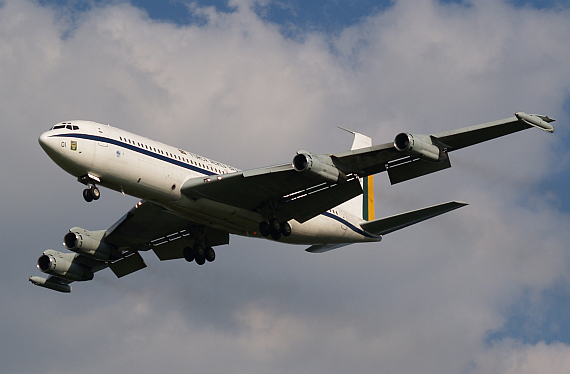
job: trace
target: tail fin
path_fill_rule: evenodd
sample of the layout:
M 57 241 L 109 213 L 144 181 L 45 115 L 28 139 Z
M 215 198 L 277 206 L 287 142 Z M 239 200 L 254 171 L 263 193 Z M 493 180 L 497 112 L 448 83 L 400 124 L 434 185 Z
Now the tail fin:
M 374 220 L 375 216 L 374 199 L 373 176 L 370 176 L 359 179 L 363 189 L 363 195 L 358 196 L 340 205 L 343 210 L 353 215 L 368 221 Z M 354 135 L 354 140 L 351 149 L 352 150 L 364 148 L 372 146 L 372 139 L 368 136 L 339 127 L 340 128 Z

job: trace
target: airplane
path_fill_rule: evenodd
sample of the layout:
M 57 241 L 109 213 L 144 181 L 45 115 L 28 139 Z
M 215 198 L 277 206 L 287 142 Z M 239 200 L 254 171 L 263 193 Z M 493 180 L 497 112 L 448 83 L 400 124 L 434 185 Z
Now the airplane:
M 152 250 L 160 260 L 183 259 L 202 265 L 216 259 L 213 247 L 229 244 L 230 234 L 310 246 L 305 251 L 312 253 L 322 253 L 354 243 L 381 241 L 384 235 L 467 205 L 463 202 L 454 201 L 375 220 L 372 175 L 386 171 L 392 185 L 451 167 L 449 152 L 533 127 L 552 133 L 554 129 L 548 116 L 518 112 L 512 117 L 487 123 L 430 135 L 399 133 L 391 143 L 373 145 L 370 137 L 348 130 L 355 137 L 350 151 L 332 154 L 316 154 L 303 150 L 298 151 L 290 163 L 243 171 L 231 166 L 111 126 L 89 121 L 75 120 L 58 123 L 39 137 L 40 146 L 56 164 L 84 185 L 83 198 L 88 202 L 100 199 L 100 186 L 139 198 L 139 202 L 107 230 L 92 231 L 77 227 L 72 228 L 64 235 L 63 246 L 72 252 L 64 252 L 48 249 L 38 259 L 37 268 L 49 277 L 30 276 L 30 283 L 60 292 L 70 293 L 72 282 L 93 280 L 95 273 L 108 267 L 120 278 L 147 266 L 139 252 Z

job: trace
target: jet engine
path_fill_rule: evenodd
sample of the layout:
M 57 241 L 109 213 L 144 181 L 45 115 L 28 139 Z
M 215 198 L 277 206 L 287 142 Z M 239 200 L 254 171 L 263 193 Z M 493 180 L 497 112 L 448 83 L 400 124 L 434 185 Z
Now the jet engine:
M 72 281 L 85 281 L 93 279 L 93 272 L 88 268 L 82 265 L 80 265 L 74 262 L 76 254 L 70 253 L 63 253 L 52 250 L 48 250 L 43 253 L 43 255 L 38 259 L 37 266 L 42 272 Z
M 295 170 L 299 172 L 306 173 L 311 176 L 333 183 L 341 183 L 346 182 L 347 176 L 335 166 L 330 156 L 322 155 L 315 155 L 305 151 L 298 151 L 296 156 L 293 158 L 292 165 Z
M 447 153 L 442 150 L 439 146 L 433 144 L 432 138 L 426 135 L 420 135 L 404 133 L 400 133 L 395 137 L 394 146 L 398 151 L 403 152 L 411 156 L 414 156 L 427 161 L 434 162 L 440 162 L 444 161 L 448 158 Z
M 108 260 L 111 253 L 111 247 L 102 241 L 106 230 L 96 231 L 89 231 L 78 227 L 74 227 L 64 237 L 64 245 L 67 249 L 98 260 Z

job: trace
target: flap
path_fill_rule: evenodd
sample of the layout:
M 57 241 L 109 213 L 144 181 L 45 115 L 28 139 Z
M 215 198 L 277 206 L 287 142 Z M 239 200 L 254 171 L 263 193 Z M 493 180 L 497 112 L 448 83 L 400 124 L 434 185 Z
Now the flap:
M 411 179 L 449 168 L 452 166 L 448 157 L 445 161 L 439 162 L 432 162 L 426 161 L 416 158 L 407 158 L 404 162 L 398 163 L 393 166 L 389 163 L 388 172 L 389 178 L 392 185 Z
M 193 222 L 175 215 L 158 205 L 150 202 L 140 202 L 110 228 L 107 231 L 105 242 L 119 248 L 129 248 L 133 250 L 149 250 L 147 243 L 160 237 L 189 228 L 195 225 Z
M 108 265 L 118 278 L 122 277 L 129 274 L 146 267 L 146 265 L 142 257 L 138 252 L 134 252 L 134 253 L 122 259 Z
M 279 218 L 283 220 L 288 220 L 292 218 L 302 223 L 318 215 L 343 203 L 344 202 L 362 194 L 362 188 L 359 179 L 355 178 L 342 184 L 327 186 L 323 189 L 309 193 L 305 193 L 299 197 L 288 201 L 278 207 L 277 212 Z

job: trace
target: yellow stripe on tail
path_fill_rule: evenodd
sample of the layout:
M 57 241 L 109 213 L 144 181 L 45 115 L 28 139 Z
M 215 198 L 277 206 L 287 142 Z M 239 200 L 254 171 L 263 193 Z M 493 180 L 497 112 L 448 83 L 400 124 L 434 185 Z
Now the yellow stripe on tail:
M 364 220 L 371 221 L 375 219 L 374 193 L 373 180 L 373 176 L 371 175 L 363 178 L 363 188 L 364 192 L 363 205 L 363 216 L 362 216 Z

